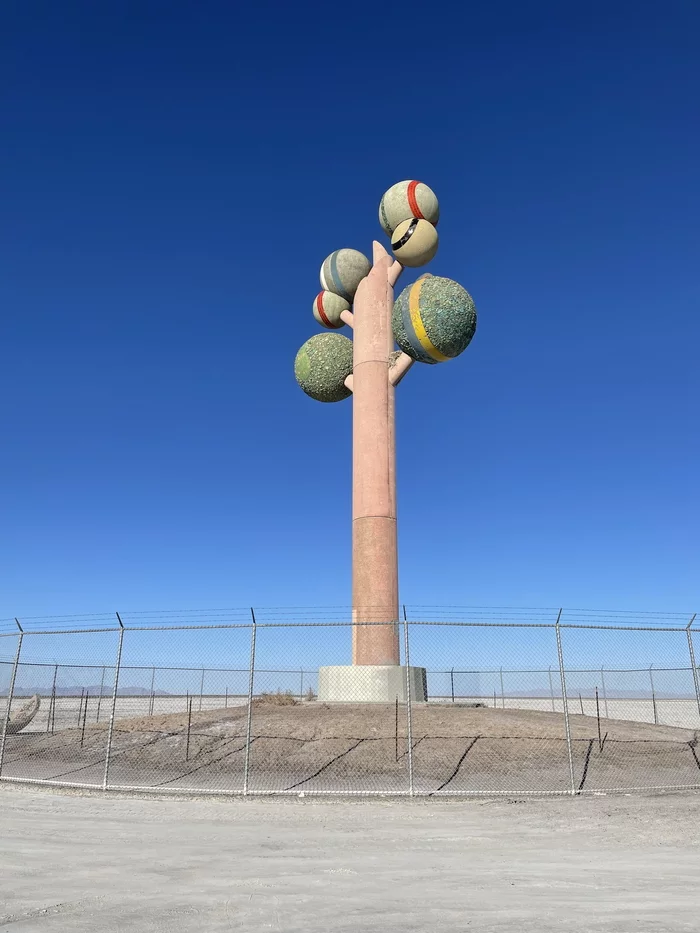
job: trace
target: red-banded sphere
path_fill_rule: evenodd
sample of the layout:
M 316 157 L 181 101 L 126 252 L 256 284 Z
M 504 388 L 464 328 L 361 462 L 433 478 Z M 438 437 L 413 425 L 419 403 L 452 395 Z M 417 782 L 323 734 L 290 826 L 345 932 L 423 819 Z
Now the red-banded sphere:
M 387 235 L 392 236 L 398 225 L 414 217 L 426 220 L 434 226 L 439 222 L 439 206 L 437 198 L 433 191 L 427 185 L 415 180 L 406 180 L 393 185 L 382 197 L 379 208 L 379 218 L 381 226 Z
M 317 322 L 322 326 L 329 329 L 338 329 L 344 326 L 344 322 L 339 318 L 342 312 L 350 309 L 350 303 L 343 298 L 329 291 L 325 290 L 319 293 L 313 303 L 313 315 Z

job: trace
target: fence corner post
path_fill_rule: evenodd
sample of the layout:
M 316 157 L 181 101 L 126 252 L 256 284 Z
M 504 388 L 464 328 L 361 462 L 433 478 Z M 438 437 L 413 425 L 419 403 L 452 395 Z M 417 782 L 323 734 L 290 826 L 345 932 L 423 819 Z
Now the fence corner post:
M 555 625 L 555 629 L 560 673 L 566 737 L 570 779 L 572 796 L 576 795 L 576 791 L 571 733 L 568 706 L 568 701 L 562 645 L 560 626 L 560 622 L 563 610 L 560 608 Z
M 698 710 L 700 716 L 700 682 L 695 658 L 694 647 L 691 629 L 698 613 L 694 613 L 686 628 L 686 632 L 687 638 L 695 691 Z
M 248 704 L 244 769 L 243 795 L 247 795 L 249 788 L 250 750 L 252 735 L 252 722 L 255 662 L 256 638 L 257 624 L 254 610 L 251 606 L 251 615 L 252 619 L 251 632 L 250 666 L 249 671 L 248 698 Z
M 17 673 L 19 665 L 24 633 L 19 621 L 15 619 L 19 631 L 17 647 L 13 664 L 8 692 L 6 708 L 0 738 L 0 774 L 1 776 L 3 766 L 7 732 L 10 716 L 12 701 L 14 694 Z
M 406 671 L 406 692 L 407 714 L 407 735 L 408 747 L 407 751 L 409 774 L 409 796 L 413 798 L 415 794 L 414 779 L 413 746 L 412 735 L 412 706 L 411 683 L 410 653 L 409 636 L 409 624 L 407 618 L 407 614 L 405 605 L 403 605 L 404 649 L 404 659 Z
M 102 790 L 107 792 L 108 784 L 110 763 L 118 690 L 124 634 L 125 629 L 118 611 L 116 614 L 119 625 L 119 635 L 115 665 L 115 674 L 110 713 L 110 717 L 108 727 L 107 742 L 105 754 L 105 763 Z

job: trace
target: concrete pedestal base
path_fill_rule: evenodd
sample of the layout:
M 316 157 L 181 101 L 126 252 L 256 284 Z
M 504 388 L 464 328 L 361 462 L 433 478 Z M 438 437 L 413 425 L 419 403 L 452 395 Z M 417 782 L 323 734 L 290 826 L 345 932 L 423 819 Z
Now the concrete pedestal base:
M 407 698 L 406 667 L 397 665 L 353 665 L 351 666 L 329 666 L 320 668 L 318 682 L 318 700 L 329 702 L 395 702 L 397 696 L 400 703 L 405 703 Z M 421 667 L 409 667 L 411 701 L 426 702 L 427 696 L 426 669 Z

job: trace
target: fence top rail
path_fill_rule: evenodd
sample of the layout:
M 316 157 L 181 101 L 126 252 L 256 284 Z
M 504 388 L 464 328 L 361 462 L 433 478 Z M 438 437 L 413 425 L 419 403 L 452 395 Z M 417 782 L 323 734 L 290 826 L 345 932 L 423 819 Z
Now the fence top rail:
M 562 623 L 559 627 L 563 629 L 609 630 L 632 632 L 672 632 L 685 633 L 687 630 L 687 626 L 672 626 L 666 625 L 648 626 L 616 625 L 572 623 Z
M 512 606 L 499 606 L 407 603 L 404 607 L 409 615 L 424 614 L 427 618 L 462 617 L 482 617 L 496 614 L 501 618 L 516 617 L 534 620 L 555 620 L 560 612 L 566 617 L 577 620 L 608 618 L 632 619 L 644 617 L 668 621 L 688 622 L 693 614 L 691 610 L 673 612 L 654 610 L 631 610 L 595 608 Z M 252 611 L 259 617 L 274 621 L 292 615 L 300 618 L 320 615 L 327 618 L 336 615 L 349 616 L 352 608 L 350 604 L 305 606 L 273 606 L 132 610 L 121 610 L 122 619 L 146 621 L 157 619 L 171 621 L 217 618 L 221 621 L 250 621 Z M 115 611 L 94 613 L 78 613 L 28 616 L 20 613 L 21 622 L 53 623 L 57 625 L 110 623 L 114 621 Z M 16 627 L 17 616 L 0 618 L 0 625 L 7 624 Z M 370 611 L 380 606 L 369 606 Z
M 504 674 L 545 674 L 559 670 L 554 666 L 547 668 L 530 668 L 526 669 L 500 668 L 487 668 L 462 670 L 455 668 L 440 670 L 432 668 L 427 668 L 429 673 L 438 674 L 491 674 L 495 675 Z M 650 670 L 649 665 L 633 668 L 621 668 L 604 666 L 579 668 L 565 665 L 566 674 L 575 674 L 582 673 L 599 675 L 601 671 L 606 674 L 627 673 L 638 673 L 648 675 Z M 653 665 L 651 669 L 653 674 L 669 672 L 692 672 L 692 668 L 688 666 L 664 667 Z
M 133 610 L 114 612 L 80 613 L 0 618 L 0 634 L 15 634 L 20 626 L 35 633 L 43 629 L 62 634 L 84 631 L 115 630 L 118 620 L 132 630 L 143 630 L 222 625 L 226 627 L 243 626 L 256 622 L 261 625 L 277 625 L 284 624 L 305 625 L 315 622 L 325 625 L 331 623 L 352 624 L 352 606 L 342 605 L 278 606 Z M 690 627 L 697 616 L 689 611 L 679 612 L 591 608 L 514 606 L 432 605 L 415 603 L 402 606 L 401 615 L 410 622 L 428 624 L 506 624 L 548 626 L 559 621 L 564 625 L 640 627 Z M 381 607 L 367 608 L 366 618 L 384 624 Z
M 203 665 L 185 666 L 154 662 L 139 664 L 120 664 L 121 672 L 175 672 L 190 673 L 199 675 L 203 672 L 213 674 L 248 674 L 249 667 L 226 668 Z M 463 669 L 459 668 L 440 668 L 426 667 L 427 673 L 435 675 L 489 675 L 532 674 L 545 675 L 556 670 L 554 666 L 544 668 L 507 668 L 509 667 Z M 112 670 L 115 662 L 35 660 L 19 661 L 20 668 L 39 667 L 79 670 Z M 649 676 L 650 666 L 628 668 L 612 667 L 606 665 L 595 667 L 573 667 L 565 664 L 566 674 L 642 674 Z M 302 673 L 312 675 L 318 673 L 318 666 L 313 665 L 282 668 L 255 667 L 258 674 L 279 674 Z M 661 666 L 651 665 L 652 674 L 675 673 L 692 673 L 692 666 Z M 9 657 L 0 657 L 0 664 L 13 664 L 13 658 Z
M 190 631 L 250 629 L 254 623 L 258 629 L 269 628 L 337 628 L 383 626 L 389 624 L 406 624 L 410 627 L 492 628 L 503 629 L 545 629 L 554 630 L 558 625 L 554 622 L 521 622 L 454 620 L 395 620 L 391 622 L 381 621 L 328 621 L 293 621 L 220 623 L 200 624 L 135 625 L 124 623 L 123 628 L 117 625 L 111 626 L 79 628 L 39 629 L 24 628 L 23 634 L 32 636 L 49 635 L 104 634 L 121 631 Z M 686 633 L 689 626 L 574 623 L 560 623 L 558 627 L 562 629 L 637 632 L 673 632 Z M 0 632 L 0 637 L 19 637 L 17 630 Z
M 127 672 L 141 671 L 150 673 L 155 670 L 157 672 L 187 672 L 200 675 L 202 672 L 211 673 L 249 674 L 249 666 L 238 668 L 209 667 L 206 665 L 184 666 L 175 666 L 171 664 L 154 662 L 146 664 L 120 664 L 120 672 Z M 113 660 L 104 662 L 92 661 L 87 662 L 65 661 L 20 660 L 18 667 L 39 667 L 81 670 L 113 670 L 115 665 Z M 300 666 L 280 669 L 256 667 L 256 673 L 310 673 L 317 673 L 318 667 L 310 666 L 304 667 Z M 0 663 L 11 664 L 13 659 L 0 657 Z M 663 670 L 660 668 L 654 668 L 654 672 Z M 648 667 L 643 669 L 648 673 Z

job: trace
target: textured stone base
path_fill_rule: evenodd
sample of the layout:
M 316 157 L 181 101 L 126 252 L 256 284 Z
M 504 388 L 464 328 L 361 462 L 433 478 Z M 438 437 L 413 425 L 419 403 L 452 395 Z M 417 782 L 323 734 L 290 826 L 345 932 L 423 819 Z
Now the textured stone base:
M 398 696 L 399 702 L 405 703 L 407 696 L 406 667 L 395 665 L 353 665 L 351 666 L 329 666 L 320 668 L 318 682 L 318 700 L 329 702 L 394 702 Z M 426 669 L 421 667 L 409 667 L 411 697 L 413 701 L 425 702 L 427 698 Z

